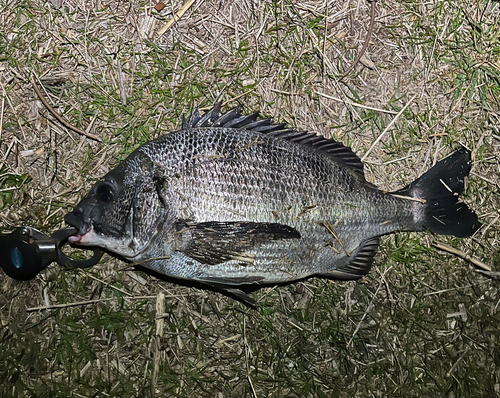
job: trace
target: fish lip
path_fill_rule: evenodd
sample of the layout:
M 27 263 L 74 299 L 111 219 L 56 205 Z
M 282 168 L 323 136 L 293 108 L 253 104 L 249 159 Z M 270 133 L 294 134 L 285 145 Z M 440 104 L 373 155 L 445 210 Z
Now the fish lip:
M 71 226 L 78 230 L 72 235 L 68 237 L 68 243 L 84 245 L 89 243 L 92 239 L 93 233 L 93 226 L 90 220 L 86 220 L 76 211 L 65 214 L 65 221 Z

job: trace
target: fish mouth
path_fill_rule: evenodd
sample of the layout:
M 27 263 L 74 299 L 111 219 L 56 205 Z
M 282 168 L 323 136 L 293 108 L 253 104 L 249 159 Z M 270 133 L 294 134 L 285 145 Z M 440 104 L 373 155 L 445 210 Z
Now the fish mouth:
M 93 240 L 94 230 L 92 223 L 88 220 L 84 220 L 82 216 L 76 211 L 65 214 L 65 221 L 71 226 L 77 229 L 76 233 L 68 237 L 68 242 L 72 244 L 83 245 L 91 245 Z

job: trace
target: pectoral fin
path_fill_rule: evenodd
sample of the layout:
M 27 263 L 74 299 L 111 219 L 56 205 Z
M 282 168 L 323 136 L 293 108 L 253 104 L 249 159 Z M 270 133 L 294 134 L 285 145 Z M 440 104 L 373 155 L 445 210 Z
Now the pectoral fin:
M 190 237 L 188 242 L 182 250 L 186 255 L 204 264 L 213 265 L 232 260 L 238 260 L 244 263 L 252 263 L 254 259 L 253 255 L 250 250 L 262 244 L 275 240 L 297 239 L 301 237 L 300 233 L 295 229 L 286 225 L 275 223 L 237 222 L 205 222 L 201 223 L 185 222 L 179 222 L 178 227 L 179 233 L 188 233 Z

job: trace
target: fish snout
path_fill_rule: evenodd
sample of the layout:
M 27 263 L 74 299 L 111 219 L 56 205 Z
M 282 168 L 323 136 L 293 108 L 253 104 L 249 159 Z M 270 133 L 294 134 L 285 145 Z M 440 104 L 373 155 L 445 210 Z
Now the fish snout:
M 91 222 L 85 220 L 83 213 L 80 209 L 76 208 L 71 212 L 66 214 L 64 218 L 67 223 L 71 226 L 76 228 L 78 230 L 77 234 L 81 236 L 86 234 L 92 227 Z

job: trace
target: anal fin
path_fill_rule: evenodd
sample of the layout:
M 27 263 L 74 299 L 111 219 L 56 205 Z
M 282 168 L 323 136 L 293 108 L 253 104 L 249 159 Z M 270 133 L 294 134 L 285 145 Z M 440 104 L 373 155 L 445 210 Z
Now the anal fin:
M 373 265 L 373 261 L 380 242 L 380 237 L 375 237 L 362 243 L 356 251 L 351 257 L 347 265 L 334 269 L 333 269 L 321 274 L 321 276 L 337 279 L 348 280 L 358 279 L 367 274 L 371 269 Z

